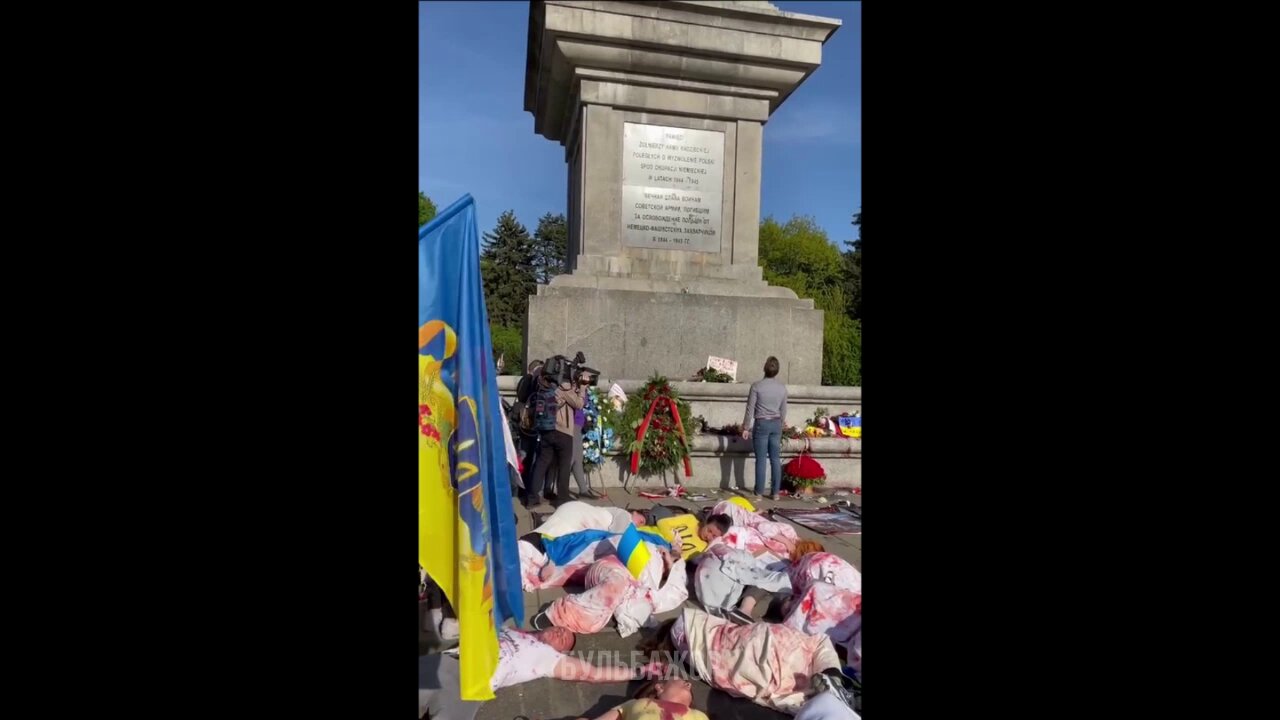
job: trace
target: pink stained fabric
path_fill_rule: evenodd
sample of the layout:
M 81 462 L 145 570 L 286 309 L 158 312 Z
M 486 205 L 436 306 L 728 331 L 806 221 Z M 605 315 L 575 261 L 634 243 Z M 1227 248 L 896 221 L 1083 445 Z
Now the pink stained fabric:
M 578 633 L 594 633 L 603 629 L 608 623 L 617 607 L 623 602 L 636 583 L 627 569 L 615 555 L 596 562 L 587 570 L 584 580 L 585 589 L 582 593 L 566 595 L 554 601 L 547 610 L 548 617 L 554 625 L 566 628 Z
M 862 578 L 860 572 L 851 564 L 836 555 L 826 552 L 817 552 L 807 554 L 791 565 L 790 571 L 793 589 L 796 595 L 804 592 L 815 582 L 824 582 L 860 594 Z
M 753 528 L 738 526 L 734 526 L 726 533 L 713 541 L 708 547 L 708 552 L 717 545 L 736 550 L 742 550 L 755 555 L 763 553 L 778 554 L 762 534 Z M 784 552 L 780 558 L 788 557 Z
M 845 644 L 860 627 L 861 575 L 855 567 L 833 554 L 823 552 L 807 554 L 791 567 L 793 596 L 790 609 L 782 624 L 800 632 L 812 635 L 827 635 L 834 643 Z
M 691 665 L 705 682 L 732 695 L 747 698 L 760 705 L 793 714 L 803 705 L 811 676 L 826 669 L 839 669 L 840 661 L 829 638 L 823 635 L 807 635 L 782 625 L 767 623 L 737 625 L 693 609 L 686 609 L 684 614 L 685 636 Z
M 521 566 L 522 588 L 525 592 L 554 587 L 561 587 L 567 584 L 581 582 L 590 566 L 596 562 L 599 556 L 616 553 L 616 548 L 611 540 L 605 539 L 587 546 L 568 564 L 560 566 L 551 563 L 544 553 L 539 552 L 532 544 L 523 540 L 517 541 Z
M 749 512 L 737 504 L 726 501 L 721 501 L 713 507 L 711 514 L 724 514 L 730 517 L 734 526 L 751 528 L 760 534 L 771 552 L 781 558 L 787 558 L 792 548 L 799 538 L 794 528 L 784 523 L 770 521 L 756 513 Z

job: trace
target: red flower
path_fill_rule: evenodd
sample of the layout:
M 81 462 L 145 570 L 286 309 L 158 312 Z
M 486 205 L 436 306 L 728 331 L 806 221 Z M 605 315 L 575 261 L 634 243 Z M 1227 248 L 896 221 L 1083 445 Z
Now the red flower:
M 824 478 L 826 475 L 825 471 L 819 463 L 811 457 L 806 454 L 802 454 L 785 465 L 784 474 L 803 479 L 811 479 Z

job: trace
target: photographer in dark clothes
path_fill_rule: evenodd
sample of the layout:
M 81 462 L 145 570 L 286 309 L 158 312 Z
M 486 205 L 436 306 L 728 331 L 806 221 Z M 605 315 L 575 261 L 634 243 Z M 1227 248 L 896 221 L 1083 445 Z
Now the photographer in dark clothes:
M 574 411 L 583 409 L 588 385 L 575 383 L 566 379 L 558 383 L 556 378 L 544 377 L 539 380 L 536 395 L 530 400 L 535 420 L 535 428 L 540 432 L 540 447 L 537 461 L 527 488 L 526 506 L 535 511 L 551 510 L 541 502 L 544 481 L 549 484 L 555 478 L 555 493 L 553 503 L 556 507 L 569 501 L 569 483 L 574 450 Z
M 523 466 L 521 478 L 526 489 L 532 487 L 533 470 L 538 459 L 540 447 L 539 433 L 534 429 L 531 404 L 544 363 L 541 359 L 529 363 L 527 374 L 520 379 L 516 390 L 517 406 L 520 417 L 516 419 L 519 427 L 519 449 L 523 454 L 522 462 Z M 527 494 L 527 490 L 520 490 L 521 500 L 527 505 L 536 504 L 538 499 Z M 543 483 L 539 481 L 538 488 L 542 487 Z

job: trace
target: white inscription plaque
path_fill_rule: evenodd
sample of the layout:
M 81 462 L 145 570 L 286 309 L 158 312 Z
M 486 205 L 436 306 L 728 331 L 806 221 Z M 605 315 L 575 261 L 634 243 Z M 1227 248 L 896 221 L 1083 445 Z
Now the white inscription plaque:
M 720 132 L 631 123 L 625 123 L 623 142 L 622 233 L 625 246 L 718 253 L 721 249 L 724 134 Z

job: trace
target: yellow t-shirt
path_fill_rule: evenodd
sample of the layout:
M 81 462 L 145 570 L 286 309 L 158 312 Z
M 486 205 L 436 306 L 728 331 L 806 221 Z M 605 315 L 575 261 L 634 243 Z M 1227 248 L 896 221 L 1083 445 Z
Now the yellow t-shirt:
M 614 708 L 620 712 L 620 720 L 710 720 L 703 712 L 679 704 L 651 699 L 636 699 Z

